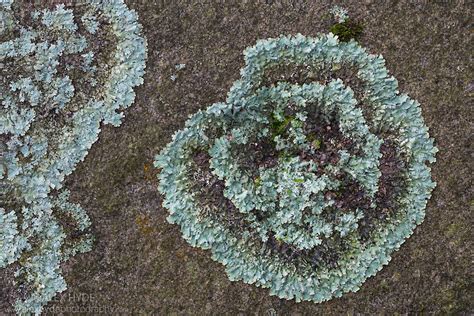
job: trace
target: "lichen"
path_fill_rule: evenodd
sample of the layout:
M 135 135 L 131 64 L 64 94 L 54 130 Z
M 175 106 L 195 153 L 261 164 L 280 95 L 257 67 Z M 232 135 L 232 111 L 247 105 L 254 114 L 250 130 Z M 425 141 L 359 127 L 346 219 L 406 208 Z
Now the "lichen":
M 40 314 L 44 305 L 58 293 L 67 288 L 59 265 L 71 256 L 91 250 L 93 238 L 88 230 L 91 224 L 85 211 L 80 205 L 69 201 L 69 191 L 63 187 L 64 178 L 73 172 L 77 164 L 84 159 L 92 145 L 97 140 L 102 123 L 119 126 L 123 115 L 119 111 L 130 106 L 135 98 L 133 88 L 143 82 L 146 52 L 146 41 L 142 36 L 136 13 L 129 10 L 122 1 L 87 1 L 79 8 L 67 8 L 62 4 L 53 9 L 34 10 L 30 18 L 16 17 L 11 1 L 0 3 L 0 13 L 8 23 L 0 29 L 2 37 L 7 40 L 0 43 L 0 60 L 3 66 L 0 84 L 0 136 L 2 143 L 0 150 L 0 183 L 2 201 L 0 207 L 0 269 L 16 262 L 20 266 L 15 273 L 18 288 L 27 288 L 27 293 L 16 301 L 15 308 L 19 314 Z M 113 39 L 115 44 L 108 55 L 101 52 L 101 47 L 92 42 L 97 38 L 106 41 Z M 80 10 L 87 10 L 81 18 L 83 28 L 76 24 L 74 17 Z
M 359 289 L 366 279 L 378 272 L 423 219 L 427 201 L 434 186 L 427 162 L 434 162 L 436 149 L 424 123 L 418 103 L 404 94 L 399 94 L 397 80 L 389 75 L 382 56 L 372 55 L 354 41 L 341 42 L 333 33 L 314 38 L 297 35 L 261 40 L 244 51 L 245 66 L 241 71 L 241 79 L 233 84 L 224 103 L 217 103 L 193 115 L 156 158 L 155 166 L 161 168 L 159 190 L 164 196 L 163 206 L 169 210 L 168 221 L 179 225 L 184 239 L 193 246 L 211 250 L 213 259 L 223 264 L 230 280 L 239 280 L 270 289 L 270 293 L 281 298 L 321 302 Z M 289 83 L 282 81 L 264 86 L 266 70 L 277 65 L 290 65 L 329 70 L 349 66 L 357 68 L 356 76 L 362 81 L 362 99 L 356 99 L 354 91 L 339 79 L 322 82 Z

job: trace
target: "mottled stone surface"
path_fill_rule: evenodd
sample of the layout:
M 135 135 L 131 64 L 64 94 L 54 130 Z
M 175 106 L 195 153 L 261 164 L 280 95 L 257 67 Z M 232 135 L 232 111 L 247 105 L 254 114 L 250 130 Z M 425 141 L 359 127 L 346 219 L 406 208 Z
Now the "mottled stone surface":
M 97 244 L 92 252 L 72 258 L 64 267 L 69 289 L 46 307 L 51 311 L 92 313 L 103 312 L 178 314 L 338 315 L 348 313 L 399 313 L 414 312 L 465 313 L 474 312 L 472 250 L 472 210 L 474 203 L 472 188 L 472 99 L 474 91 L 472 64 L 473 39 L 472 26 L 473 6 L 461 1 L 351 1 L 343 4 L 352 18 L 362 23 L 365 30 L 359 42 L 370 51 L 384 55 L 389 70 L 399 81 L 400 89 L 421 103 L 423 115 L 440 151 L 433 167 L 433 177 L 438 184 L 428 205 L 425 221 L 393 257 L 391 263 L 364 284 L 360 291 L 320 304 L 282 300 L 268 295 L 269 290 L 227 280 L 223 266 L 211 260 L 209 252 L 193 248 L 182 239 L 178 227 L 166 222 L 166 210 L 161 207 L 162 199 L 157 191 L 156 171 L 152 165 L 153 158 L 192 113 L 224 99 L 244 63 L 242 53 L 245 47 L 253 45 L 257 39 L 299 33 L 309 36 L 328 31 L 332 21 L 327 12 L 332 5 L 324 1 L 287 1 L 286 6 L 274 1 L 255 3 L 218 5 L 211 1 L 149 1 L 129 0 L 129 6 L 138 11 L 148 42 L 149 55 L 144 85 L 138 87 L 135 105 L 128 109 L 121 128 L 106 126 L 85 160 L 66 181 L 73 202 L 79 202 L 91 217 Z M 185 69 L 175 70 L 175 64 L 186 64 Z

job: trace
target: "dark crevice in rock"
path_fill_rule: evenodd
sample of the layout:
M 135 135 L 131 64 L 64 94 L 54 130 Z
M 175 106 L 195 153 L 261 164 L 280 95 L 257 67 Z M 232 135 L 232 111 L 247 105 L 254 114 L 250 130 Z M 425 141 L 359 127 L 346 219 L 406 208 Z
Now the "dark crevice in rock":
M 360 220 L 358 231 L 362 241 L 369 240 L 370 234 L 377 225 L 396 214 L 400 206 L 397 197 L 403 192 L 403 188 L 406 188 L 406 175 L 405 171 L 407 167 L 404 159 L 402 155 L 397 152 L 398 147 L 395 141 L 386 139 L 381 146 L 382 157 L 380 160 L 380 166 L 381 176 L 379 180 L 379 189 L 375 196 L 376 208 L 366 208 L 364 211 L 364 218 Z
M 254 140 L 244 145 L 240 145 L 234 150 L 237 156 L 238 162 L 242 170 L 244 170 L 254 179 L 258 176 L 259 172 L 259 168 L 271 168 L 277 166 L 279 153 L 276 149 L 274 144 L 267 138 L 259 140 Z
M 203 151 L 197 151 L 193 157 L 196 169 L 193 173 L 195 182 L 195 189 L 197 192 L 197 200 L 202 209 L 205 213 L 204 216 L 210 216 L 226 225 L 226 227 L 236 232 L 242 233 L 247 230 L 248 224 L 246 222 L 245 215 L 241 213 L 230 200 L 224 197 L 224 192 L 225 186 L 224 181 L 220 180 L 214 175 L 212 174 L 209 163 L 210 157 L 208 153 Z

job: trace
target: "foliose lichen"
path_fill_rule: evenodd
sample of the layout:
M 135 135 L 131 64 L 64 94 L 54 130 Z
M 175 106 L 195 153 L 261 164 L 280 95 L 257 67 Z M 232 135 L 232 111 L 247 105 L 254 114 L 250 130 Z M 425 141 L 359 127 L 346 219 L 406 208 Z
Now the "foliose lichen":
M 435 184 L 431 179 L 428 163 L 434 162 L 437 150 L 423 120 L 419 103 L 398 91 L 397 80 L 388 74 L 383 56 L 370 54 L 355 41 L 341 42 L 333 33 L 312 38 L 301 34 L 261 40 L 244 51 L 245 64 L 240 77 L 230 89 L 225 103 L 217 103 L 191 116 L 183 129 L 175 133 L 171 141 L 156 157 L 155 166 L 160 169 L 159 190 L 164 196 L 163 206 L 169 210 L 168 222 L 179 225 L 183 236 L 192 246 L 211 250 L 213 259 L 224 265 L 229 278 L 271 289 L 270 293 L 281 298 L 321 302 L 359 289 L 366 279 L 374 275 L 391 260 L 391 255 L 412 234 L 415 227 L 423 221 L 426 205 Z M 303 83 L 292 80 L 270 80 L 266 77 L 274 67 L 283 66 L 315 71 L 317 79 Z M 353 78 L 339 78 L 340 71 L 347 68 L 355 69 Z M 345 83 L 358 83 L 351 87 Z
M 63 5 L 32 11 L 30 17 L 15 15 L 13 1 L 0 1 L 1 26 L 0 31 L 0 194 L 0 269 L 14 263 L 18 267 L 15 273 L 19 297 L 14 306 L 18 314 L 39 314 L 45 305 L 58 293 L 66 290 L 66 283 L 61 274 L 60 264 L 75 254 L 90 251 L 93 242 L 90 230 L 90 219 L 80 205 L 69 201 L 69 190 L 62 188 L 65 177 L 73 172 L 77 164 L 84 159 L 92 145 L 98 138 L 102 123 L 119 126 L 123 115 L 120 111 L 130 106 L 135 98 L 133 88 L 143 83 L 146 53 L 146 45 L 136 13 L 128 8 L 122 1 L 91 1 L 82 1 L 80 6 L 67 7 Z
M 337 5 L 334 5 L 329 11 L 334 17 L 337 21 L 339 23 L 344 23 L 349 18 L 348 13 L 348 11 L 344 8 Z

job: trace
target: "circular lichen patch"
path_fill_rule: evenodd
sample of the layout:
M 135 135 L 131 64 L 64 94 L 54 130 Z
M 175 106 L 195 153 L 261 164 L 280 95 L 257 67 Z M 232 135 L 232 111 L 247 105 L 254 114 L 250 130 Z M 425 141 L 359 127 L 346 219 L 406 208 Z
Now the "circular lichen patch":
M 419 104 L 404 94 L 399 94 L 396 79 L 389 76 L 382 57 L 369 54 L 354 41 L 340 42 L 332 33 L 315 38 L 296 35 L 258 41 L 256 45 L 245 50 L 245 66 L 241 72 L 241 78 L 231 88 L 225 103 L 217 103 L 193 115 L 156 158 L 156 166 L 161 168 L 159 189 L 165 198 L 163 204 L 169 211 L 168 221 L 180 225 L 183 236 L 191 245 L 211 250 L 213 259 L 224 264 L 229 278 L 269 288 L 271 293 L 282 298 L 320 302 L 350 291 L 357 291 L 363 282 L 389 262 L 391 253 L 399 248 L 423 219 L 427 201 L 434 186 L 427 163 L 435 161 L 436 148 L 423 121 Z

